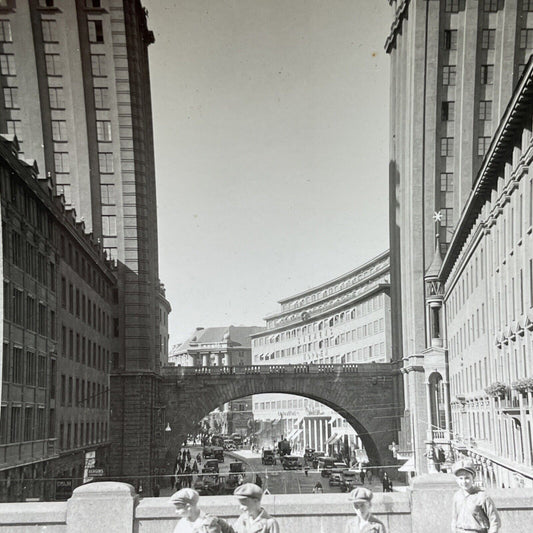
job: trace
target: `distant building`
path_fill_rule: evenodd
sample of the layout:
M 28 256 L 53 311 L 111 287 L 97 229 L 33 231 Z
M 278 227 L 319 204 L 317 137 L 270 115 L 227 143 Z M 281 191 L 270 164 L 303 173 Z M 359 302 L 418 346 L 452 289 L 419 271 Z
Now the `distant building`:
M 18 142 L 0 136 L 0 176 L 2 219 L 3 301 L 2 402 L 0 417 L 0 500 L 5 501 L 23 500 L 30 497 L 52 499 L 60 496 L 53 481 L 40 482 L 44 478 L 64 480 L 71 489 L 82 483 L 88 456 L 94 465 L 106 469 L 109 440 L 109 365 L 117 350 L 116 325 L 117 318 L 116 299 L 117 283 L 116 272 L 99 245 L 85 232 L 83 222 L 77 222 L 74 210 L 65 208 L 63 196 L 55 196 L 52 180 L 38 176 L 37 165 L 18 159 Z
M 163 284 L 160 284 L 159 301 L 159 342 L 160 362 L 161 366 L 168 364 L 169 348 L 169 338 L 168 317 L 171 311 L 171 306 L 169 302 L 166 298 L 165 288 Z
M 252 335 L 252 361 L 253 365 L 286 364 L 350 364 L 376 362 L 387 362 L 391 360 L 391 325 L 389 287 L 389 255 L 387 251 L 349 272 L 313 288 L 280 301 L 281 311 L 266 317 L 266 330 Z M 327 451 L 332 439 L 340 434 L 342 424 L 337 414 L 310 399 L 284 397 L 280 395 L 262 395 L 254 397 L 254 416 L 259 420 L 269 421 L 278 425 L 280 433 L 287 437 L 296 449 L 302 449 L 309 443 L 321 451 Z M 320 430 L 315 432 L 315 425 L 302 423 L 306 417 L 327 414 L 331 420 L 318 426 Z M 350 428 L 341 431 L 349 434 L 349 445 L 353 448 L 359 444 L 355 432 Z
M 243 366 L 251 364 L 251 335 L 263 330 L 262 327 L 229 326 L 223 327 L 196 328 L 195 332 L 181 345 L 174 348 L 169 356 L 169 363 L 175 365 L 199 367 Z M 229 402 L 223 406 L 222 410 L 217 410 L 209 416 L 209 423 L 212 430 L 218 433 L 230 434 L 236 432 L 246 436 L 253 431 L 252 397 L 246 397 Z

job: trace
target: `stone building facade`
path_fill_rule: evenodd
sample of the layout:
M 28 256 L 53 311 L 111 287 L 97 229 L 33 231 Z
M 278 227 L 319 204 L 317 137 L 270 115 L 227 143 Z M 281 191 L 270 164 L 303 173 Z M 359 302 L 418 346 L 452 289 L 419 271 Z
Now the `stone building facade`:
M 345 274 L 301 293 L 279 301 L 281 308 L 280 312 L 267 316 L 265 331 L 252 335 L 252 364 L 257 365 L 311 364 L 347 364 L 389 362 L 391 358 L 391 326 L 389 288 L 389 255 L 387 251 Z M 306 443 L 312 442 L 320 451 L 327 451 L 329 439 L 340 435 L 329 427 L 343 427 L 338 415 L 311 399 L 270 395 L 254 398 L 254 412 L 256 418 L 278 424 L 282 435 L 288 438 L 296 449 L 303 449 Z M 326 414 L 332 419 L 327 427 L 315 433 L 316 420 L 305 421 L 306 417 Z M 342 429 L 349 432 L 351 447 L 360 444 L 354 431 Z
M 428 389 L 433 363 L 426 351 L 432 348 L 428 333 L 429 324 L 423 279 L 433 263 L 435 248 L 435 234 L 439 233 L 440 253 L 446 252 L 496 129 L 533 48 L 533 3 L 528 0 L 388 0 L 391 7 L 391 31 L 384 45 L 391 59 L 390 187 L 389 194 L 390 216 L 391 292 L 393 324 L 392 345 L 395 360 L 404 360 L 404 392 L 406 408 L 403 424 L 405 431 L 399 446 L 403 454 L 413 455 L 416 472 L 426 472 L 433 462 L 427 458 L 427 446 L 439 445 L 442 433 L 439 427 L 435 436 L 427 428 Z M 449 384 L 444 383 L 441 397 Z
M 106 258 L 102 249 L 85 230 L 83 222 L 77 222 L 75 212 L 64 205 L 64 196 L 56 196 L 52 179 L 40 177 L 35 163 L 28 163 L 18 157 L 19 146 L 16 139 L 0 138 L 0 175 L 2 218 L 3 296 L 2 404 L 0 416 L 0 493 L 4 502 L 36 497 L 43 498 L 58 497 L 56 478 L 71 489 L 82 483 L 86 455 L 91 454 L 99 466 L 106 468 L 109 439 L 109 373 L 110 361 L 117 348 L 116 329 L 116 302 L 117 280 L 115 268 Z
M 533 63 L 530 59 L 505 111 L 476 178 L 439 273 L 439 280 L 445 312 L 445 332 L 448 351 L 449 386 L 451 395 L 452 445 L 457 455 L 466 454 L 476 461 L 485 484 L 495 486 L 533 486 L 533 321 L 533 135 Z

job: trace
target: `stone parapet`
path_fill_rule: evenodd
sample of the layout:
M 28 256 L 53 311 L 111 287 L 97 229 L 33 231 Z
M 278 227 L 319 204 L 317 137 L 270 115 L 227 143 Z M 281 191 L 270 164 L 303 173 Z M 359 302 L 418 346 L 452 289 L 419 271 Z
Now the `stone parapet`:
M 132 486 L 123 483 L 104 482 L 84 485 L 75 490 L 72 498 L 66 503 L 33 503 L 0 504 L 0 532 L 19 533 L 30 531 L 45 531 L 53 533 L 99 533 L 106 531 L 117 533 L 170 533 L 176 523 L 175 511 L 167 498 L 147 498 L 140 501 Z M 457 488 L 451 475 L 432 474 L 416 479 L 408 492 L 376 493 L 373 502 L 373 511 L 391 533 L 449 533 L 450 527 L 452 494 Z M 346 521 L 355 514 L 346 494 L 317 494 L 267 495 L 263 501 L 264 507 L 277 518 L 282 531 L 295 533 L 343 531 Z M 502 519 L 502 531 L 530 532 L 533 516 L 533 489 L 500 489 L 489 492 L 500 511 Z M 204 510 L 227 519 L 230 523 L 236 520 L 239 510 L 235 498 L 231 496 L 201 497 L 200 504 Z

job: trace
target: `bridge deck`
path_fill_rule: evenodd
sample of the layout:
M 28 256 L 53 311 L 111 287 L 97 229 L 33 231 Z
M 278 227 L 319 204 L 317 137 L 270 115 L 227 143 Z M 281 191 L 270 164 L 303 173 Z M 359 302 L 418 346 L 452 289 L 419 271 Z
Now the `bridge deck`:
M 295 374 L 352 373 L 358 373 L 376 375 L 393 373 L 396 367 L 395 363 L 366 363 L 362 364 L 294 364 L 272 365 L 224 366 L 199 367 L 167 366 L 162 367 L 161 375 L 171 377 L 179 376 L 210 375 L 237 375 L 260 374 L 272 374 L 276 373 Z

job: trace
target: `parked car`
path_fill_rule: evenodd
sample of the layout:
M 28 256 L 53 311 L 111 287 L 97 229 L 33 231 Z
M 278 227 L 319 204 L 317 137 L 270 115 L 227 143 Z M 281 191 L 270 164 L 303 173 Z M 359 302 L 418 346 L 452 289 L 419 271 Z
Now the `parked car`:
M 233 439 L 229 438 L 225 438 L 224 441 L 223 446 L 224 450 L 228 451 L 232 451 L 237 449 Z
M 202 473 L 219 473 L 219 461 L 216 459 L 210 459 L 205 462 L 203 467 L 202 469 Z
M 306 448 L 304 452 L 304 459 L 307 461 L 311 462 L 315 457 L 315 450 L 311 448 Z
M 340 487 L 342 492 L 349 492 L 355 488 L 356 484 L 357 477 L 357 473 L 353 470 L 349 469 L 342 472 L 341 476 L 341 480 Z
M 331 457 L 320 457 L 318 460 L 318 468 L 321 474 L 321 477 L 327 477 L 331 474 L 331 470 L 335 467 L 335 459 Z
M 199 475 L 196 480 L 193 487 L 200 495 L 214 495 L 219 494 L 220 489 L 220 485 L 218 475 Z
M 297 469 L 301 468 L 300 467 L 300 458 L 297 456 L 286 455 L 281 458 L 281 463 L 283 467 L 284 470 Z
M 340 473 L 331 473 L 331 475 L 329 477 L 329 485 L 332 486 L 340 486 L 342 481 L 342 478 Z
M 222 447 L 220 447 L 216 446 L 218 447 L 213 447 L 213 457 L 219 461 L 220 462 L 224 462 L 224 451 Z
M 213 447 L 211 446 L 206 446 L 203 448 L 202 455 L 204 459 L 206 459 L 214 457 L 213 452 Z
M 275 465 L 276 463 L 276 459 L 274 451 L 269 449 L 266 449 L 262 451 L 262 464 L 265 465 Z

